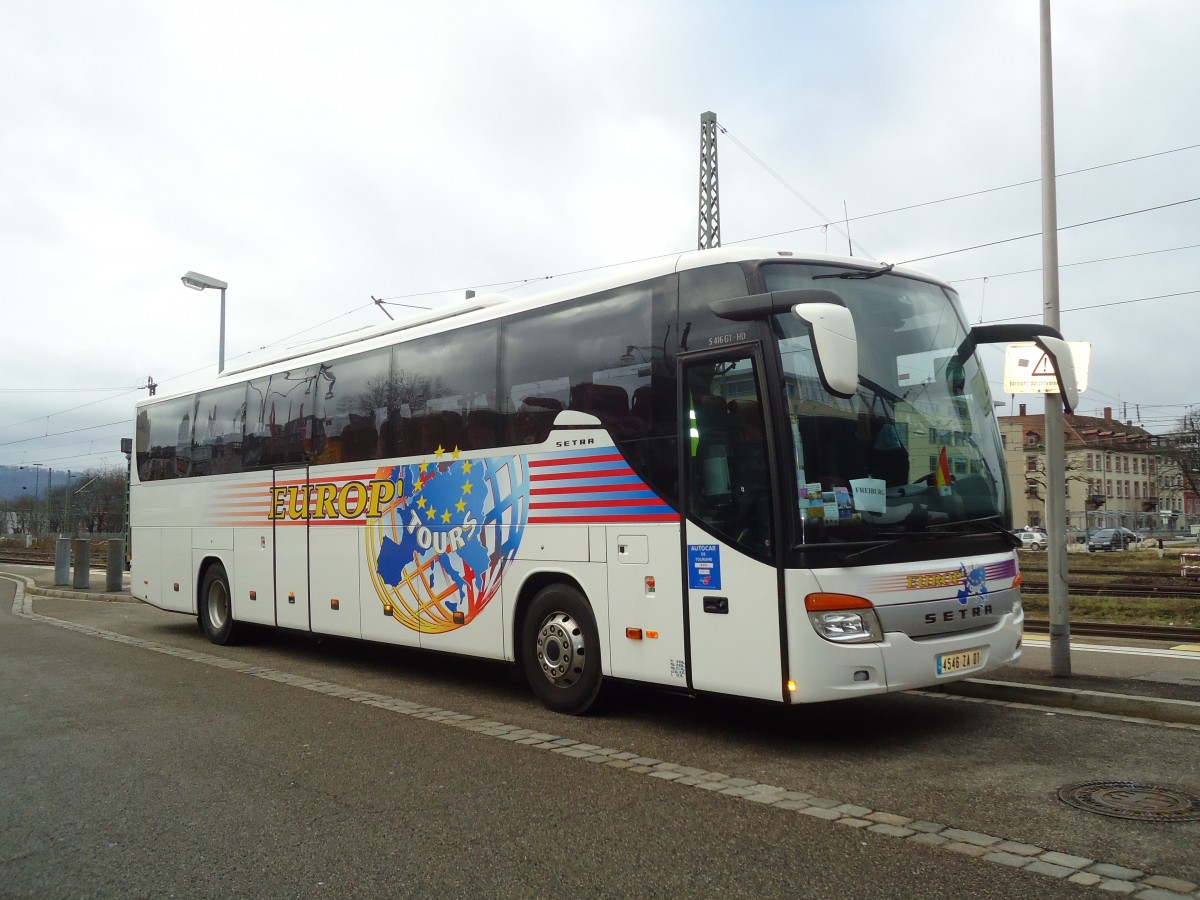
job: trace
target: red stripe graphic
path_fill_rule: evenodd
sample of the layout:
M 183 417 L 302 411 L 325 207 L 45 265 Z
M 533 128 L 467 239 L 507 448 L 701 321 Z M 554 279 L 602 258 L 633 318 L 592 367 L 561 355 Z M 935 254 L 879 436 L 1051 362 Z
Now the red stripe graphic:
M 632 468 L 627 468 L 592 471 L 580 471 L 537 474 L 530 476 L 530 481 L 554 481 L 572 479 L 584 479 L 634 476 Z
M 598 455 L 565 457 L 557 459 L 535 460 L 529 460 L 529 468 L 571 465 L 577 465 L 601 462 L 624 462 L 624 458 L 620 453 Z
M 641 485 L 636 483 L 589 486 L 575 486 L 531 488 L 529 493 L 533 495 L 575 494 L 580 493 L 600 493 L 623 492 L 646 489 Z
M 664 501 L 656 498 L 648 498 L 644 499 L 608 499 L 531 503 L 530 510 L 541 509 L 553 509 L 599 507 L 667 507 Z M 628 517 L 621 516 L 622 520 Z

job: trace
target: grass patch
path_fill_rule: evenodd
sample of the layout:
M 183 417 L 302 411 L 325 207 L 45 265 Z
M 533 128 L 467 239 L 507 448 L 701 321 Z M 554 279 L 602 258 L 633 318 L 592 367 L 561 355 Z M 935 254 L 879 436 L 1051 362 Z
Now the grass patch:
M 1146 625 L 1200 628 L 1200 600 L 1171 598 L 1144 598 L 1089 596 L 1070 596 L 1068 601 L 1070 621 L 1081 623 Z M 1022 592 L 1022 601 L 1027 618 L 1045 620 L 1049 619 L 1049 601 L 1047 595 Z
M 1070 621 L 1082 623 L 1131 624 L 1184 627 L 1200 627 L 1200 599 L 1153 596 L 1149 590 L 1156 585 L 1181 585 L 1195 582 L 1194 587 L 1200 590 L 1200 579 L 1180 580 L 1180 549 L 1170 548 L 1160 557 L 1157 549 L 1090 553 L 1075 551 L 1067 553 L 1068 580 L 1075 585 L 1102 585 L 1145 586 L 1148 595 L 1140 597 L 1069 594 Z M 1047 556 L 1046 552 L 1020 551 L 1019 562 L 1022 572 L 1033 582 L 1045 582 L 1047 574 Z M 1023 591 L 1022 599 L 1028 618 L 1049 619 L 1047 594 Z M 1195 552 L 1196 548 L 1190 546 L 1185 552 Z
M 1089 553 L 1085 552 L 1067 552 L 1068 573 L 1081 572 L 1109 574 L 1117 575 L 1134 571 L 1178 576 L 1180 572 L 1180 550 L 1172 548 L 1164 551 L 1164 555 L 1160 558 L 1157 550 L 1137 550 Z M 1019 561 L 1022 571 L 1033 573 L 1046 573 L 1048 553 L 1042 551 L 1018 551 Z M 1185 552 L 1195 552 L 1197 548 L 1191 547 Z

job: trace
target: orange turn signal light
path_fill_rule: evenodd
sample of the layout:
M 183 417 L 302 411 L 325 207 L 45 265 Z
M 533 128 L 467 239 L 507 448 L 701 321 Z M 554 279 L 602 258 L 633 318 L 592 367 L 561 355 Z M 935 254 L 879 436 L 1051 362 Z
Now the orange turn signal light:
M 853 595 L 819 592 L 808 594 L 805 598 L 805 607 L 808 612 L 815 612 L 854 609 L 868 609 L 873 608 L 873 604 L 865 598 Z
M 638 628 L 627 627 L 626 632 L 626 637 L 633 640 L 641 640 L 643 636 L 642 630 Z

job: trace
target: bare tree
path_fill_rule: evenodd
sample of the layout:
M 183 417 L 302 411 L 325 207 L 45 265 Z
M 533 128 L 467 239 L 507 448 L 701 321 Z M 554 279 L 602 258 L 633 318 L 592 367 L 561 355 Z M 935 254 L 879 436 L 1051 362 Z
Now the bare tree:
M 1169 470 L 1173 470 L 1181 476 L 1183 485 L 1194 494 L 1200 494 L 1200 409 L 1191 408 L 1182 417 L 1177 430 L 1160 438 L 1160 453 Z

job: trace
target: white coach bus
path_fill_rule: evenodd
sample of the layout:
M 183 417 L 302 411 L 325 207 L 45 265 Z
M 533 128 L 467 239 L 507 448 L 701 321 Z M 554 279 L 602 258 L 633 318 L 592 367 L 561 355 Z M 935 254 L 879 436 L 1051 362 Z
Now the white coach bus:
M 212 642 L 229 644 L 255 624 L 516 662 L 543 703 L 568 714 L 587 711 L 607 678 L 798 704 L 927 686 L 993 670 L 1020 657 L 1023 616 L 1002 447 L 988 383 L 975 350 L 977 343 L 1034 339 L 1056 362 L 1068 408 L 1076 402 L 1070 356 L 1056 331 L 1039 326 L 968 326 L 953 288 L 915 272 L 849 258 L 726 248 L 678 255 L 626 277 L 522 299 L 483 297 L 269 364 L 224 373 L 203 391 L 139 402 L 131 496 L 132 584 L 136 597 L 163 609 L 194 615 Z

